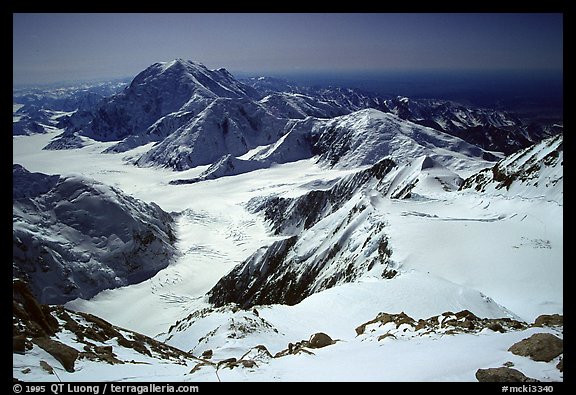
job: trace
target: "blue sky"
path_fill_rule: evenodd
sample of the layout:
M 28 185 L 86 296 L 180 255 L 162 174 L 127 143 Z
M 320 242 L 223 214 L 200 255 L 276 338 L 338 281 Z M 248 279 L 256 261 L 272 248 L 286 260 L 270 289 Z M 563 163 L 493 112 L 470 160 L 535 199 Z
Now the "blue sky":
M 201 62 L 210 68 L 226 67 L 230 72 L 266 73 L 370 71 L 388 71 L 553 70 L 562 71 L 563 57 L 563 15 L 558 13 L 492 14 L 400 14 L 322 13 L 276 14 L 225 14 L 75 14 L 13 14 L 13 83 L 18 84 L 133 76 L 154 62 L 183 58 Z

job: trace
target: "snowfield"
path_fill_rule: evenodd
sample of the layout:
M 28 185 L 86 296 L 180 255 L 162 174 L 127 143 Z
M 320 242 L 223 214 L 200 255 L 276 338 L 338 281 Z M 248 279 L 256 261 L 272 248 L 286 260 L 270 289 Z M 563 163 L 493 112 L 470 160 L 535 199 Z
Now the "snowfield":
M 544 381 L 562 381 L 563 374 L 555 367 L 559 358 L 545 364 L 506 351 L 511 345 L 535 333 L 552 333 L 563 338 L 561 329 L 532 327 L 500 333 L 486 328 L 477 333 L 406 335 L 381 340 L 356 334 L 355 328 L 382 313 L 405 313 L 416 320 L 466 309 L 481 318 L 508 318 L 530 323 L 540 314 L 563 314 L 563 202 L 496 191 L 480 193 L 472 189 L 456 190 L 459 183 L 457 170 L 423 165 L 422 160 L 393 174 L 396 185 L 418 179 L 408 199 L 391 199 L 374 192 L 364 196 L 384 223 L 391 253 L 389 262 L 398 274 L 389 279 L 369 273 L 354 281 L 316 292 L 295 305 L 268 305 L 242 311 L 230 305 L 214 309 L 205 294 L 225 275 L 259 249 L 287 237 L 273 234 L 263 216 L 248 209 L 249 200 L 269 196 L 296 198 L 314 190 L 327 190 L 343 177 L 369 167 L 329 168 L 307 159 L 231 176 L 189 184 L 169 185 L 171 180 L 196 178 L 209 166 L 200 166 L 179 173 L 163 168 L 137 167 L 126 162 L 151 148 L 149 144 L 123 153 L 100 153 L 116 142 L 98 142 L 85 138 L 84 148 L 58 151 L 41 150 L 58 132 L 13 137 L 14 161 L 30 171 L 66 176 L 81 175 L 115 187 L 144 202 L 153 202 L 175 217 L 177 259 L 153 277 L 138 284 L 103 291 L 89 300 L 77 299 L 66 304 L 68 309 L 94 314 L 117 326 L 145 334 L 197 356 L 211 349 L 213 362 L 252 353 L 256 366 L 231 368 L 208 365 L 196 367 L 197 360 L 178 364 L 119 351 L 118 359 L 138 362 L 115 365 L 78 359 L 75 373 L 58 370 L 58 377 L 64 381 L 475 381 L 476 369 L 501 366 L 508 361 L 527 376 Z M 22 380 L 52 380 L 52 376 L 38 368 L 38 359 L 58 367 L 58 360 L 36 346 L 26 355 L 14 354 L 13 376 Z M 328 334 L 337 343 L 320 349 L 278 358 L 270 357 L 319 331 Z M 62 333 L 60 341 L 74 345 L 73 336 Z M 271 355 L 253 350 L 262 344 Z M 22 373 L 27 367 L 33 370 L 28 374 Z
M 24 91 L 13 93 L 13 378 L 22 381 L 125 381 L 138 382 L 267 381 L 499 381 L 491 367 L 520 381 L 563 381 L 563 126 L 543 123 L 528 124 L 510 113 L 487 109 L 473 109 L 447 101 L 382 97 L 350 89 L 304 87 L 269 78 L 237 80 L 225 69 L 211 70 L 196 62 L 178 59 L 149 66 L 131 81 L 69 91 Z

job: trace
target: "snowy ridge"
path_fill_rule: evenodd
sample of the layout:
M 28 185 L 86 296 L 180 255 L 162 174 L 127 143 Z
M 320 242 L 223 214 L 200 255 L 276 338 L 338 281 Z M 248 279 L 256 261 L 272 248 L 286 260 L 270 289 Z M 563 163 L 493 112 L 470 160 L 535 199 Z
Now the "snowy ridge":
M 252 86 L 264 95 L 272 95 L 280 93 L 287 93 L 307 96 L 309 101 L 313 99 L 319 102 L 333 103 L 348 113 L 370 108 L 397 115 L 400 118 L 461 138 L 467 142 L 489 151 L 501 152 L 507 155 L 559 132 L 550 124 L 526 124 L 516 116 L 507 112 L 484 108 L 471 108 L 453 101 L 429 99 L 414 99 L 400 96 L 392 98 L 355 89 L 334 87 L 314 88 L 299 85 L 275 78 L 261 77 L 243 80 L 247 84 Z M 309 111 L 306 115 L 318 116 Z M 304 112 L 306 107 L 300 107 Z
M 457 190 L 463 181 L 461 177 L 446 168 L 428 156 L 422 156 L 404 165 L 398 167 L 391 175 L 391 183 L 385 195 L 391 198 L 398 198 L 400 199 L 412 197 L 412 194 L 421 191 L 425 194 L 432 194 L 436 191 L 453 191 Z
M 353 281 L 365 274 L 388 278 L 393 277 L 396 271 L 388 267 L 390 254 L 385 228 L 385 220 L 375 211 L 372 202 L 378 197 L 366 195 L 363 190 L 378 189 L 379 183 L 394 166 L 392 161 L 385 159 L 372 167 L 345 178 L 327 190 L 315 190 L 295 199 L 274 198 L 264 199 L 254 199 L 249 204 L 253 210 L 262 212 L 276 234 L 291 235 L 291 237 L 277 241 L 268 247 L 259 250 L 216 284 L 209 293 L 211 302 L 218 306 L 233 302 L 244 308 L 257 304 L 296 304 L 311 294 L 345 282 Z
M 481 163 L 488 163 L 498 157 L 460 139 L 423 126 L 404 121 L 393 115 L 372 109 L 368 109 L 328 120 L 323 120 L 311 117 L 301 120 L 292 120 L 287 122 L 284 135 L 274 143 L 261 148 L 248 159 L 263 163 L 259 167 L 267 167 L 271 163 L 285 163 L 314 157 L 318 162 L 332 167 L 351 168 L 375 164 L 383 158 L 388 157 L 401 164 L 406 164 L 418 157 L 428 157 L 437 164 L 453 171 L 482 167 Z M 449 189 L 458 184 L 459 175 L 446 173 L 437 177 L 446 179 Z
M 302 119 L 311 116 L 317 118 L 331 118 L 349 113 L 348 109 L 342 107 L 336 102 L 329 102 L 325 101 L 301 94 L 293 93 L 274 93 L 260 100 L 260 103 L 268 109 L 273 114 L 279 117 L 293 119 Z
M 386 218 L 380 214 L 377 208 L 382 197 L 403 198 L 408 197 L 419 181 L 426 183 L 425 190 L 434 190 L 432 183 L 439 184 L 435 187 L 444 191 L 455 191 L 462 179 L 427 157 L 422 157 L 408 165 L 398 167 L 391 159 L 383 159 L 374 166 L 345 177 L 326 190 L 314 190 L 298 198 L 269 197 L 252 199 L 247 206 L 252 210 L 263 213 L 274 234 L 290 236 L 258 251 L 218 282 L 210 292 L 209 300 L 217 306 L 233 302 L 245 308 L 258 304 L 294 304 L 311 294 L 368 275 L 383 278 L 393 278 L 397 273 L 397 268 L 390 258 L 392 254 L 386 232 Z
M 270 114 L 261 105 L 249 100 L 240 100 L 219 98 L 213 101 L 206 109 L 176 130 L 138 159 L 137 164 L 142 166 L 151 165 L 157 165 L 169 167 L 178 170 L 185 170 L 200 165 L 211 164 L 227 154 L 238 156 L 244 154 L 253 148 L 275 141 L 282 135 L 285 121 Z
M 493 160 L 494 156 L 458 138 L 409 122 L 404 121 L 394 115 L 371 109 L 367 109 L 327 121 L 315 131 L 315 148 L 320 154 L 320 160 L 335 165 L 347 167 L 352 166 L 359 166 L 376 163 L 381 158 L 389 156 L 399 163 L 407 162 L 418 156 L 427 155 L 434 159 L 443 165 L 454 170 L 476 163 L 480 160 Z
M 263 161 L 245 160 L 233 157 L 233 156 L 229 154 L 224 156 L 205 170 L 197 177 L 190 179 L 179 179 L 171 180 L 170 183 L 172 185 L 189 184 L 222 177 L 241 174 L 269 167 L 270 163 Z
M 239 266 L 217 283 L 210 293 L 210 301 L 217 306 L 232 302 L 237 303 L 243 308 L 248 308 L 256 304 L 295 304 L 311 294 L 343 283 L 356 280 L 364 274 L 388 278 L 394 276 L 396 272 L 388 266 L 390 253 L 388 242 L 384 229 L 385 224 L 368 205 L 369 199 L 353 199 L 331 215 L 325 218 L 298 236 L 275 242 L 269 247 L 257 252 L 243 264 Z
M 173 219 L 155 204 L 146 204 L 122 193 L 116 189 L 82 177 L 60 177 L 27 172 L 23 167 L 15 165 L 13 172 L 13 276 L 27 280 L 38 299 L 43 303 L 64 303 L 77 297 L 90 298 L 103 289 L 113 288 L 139 282 L 151 276 L 168 265 L 175 254 L 173 244 L 175 240 L 172 227 Z
M 491 168 L 483 170 L 467 179 L 460 188 L 465 189 L 472 188 L 479 192 L 498 193 L 504 193 L 508 195 L 518 195 L 524 197 L 544 197 L 563 205 L 563 135 L 561 134 L 546 139 L 539 143 L 519 151 L 500 161 Z

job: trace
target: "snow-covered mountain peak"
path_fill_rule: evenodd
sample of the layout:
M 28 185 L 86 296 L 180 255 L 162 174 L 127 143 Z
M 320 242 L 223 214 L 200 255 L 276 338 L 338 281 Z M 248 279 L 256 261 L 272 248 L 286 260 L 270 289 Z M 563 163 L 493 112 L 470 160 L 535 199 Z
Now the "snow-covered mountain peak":
M 188 60 L 178 59 L 168 62 L 161 62 L 153 64 L 135 77 L 130 87 L 133 88 L 139 85 L 154 85 L 150 88 L 158 87 L 177 88 L 174 84 L 188 86 L 188 99 L 191 97 L 193 92 L 198 91 L 204 96 L 215 98 L 220 97 L 236 98 L 247 97 L 257 98 L 258 94 L 251 88 L 239 82 L 225 69 L 211 70 L 201 63 Z M 146 87 L 148 92 L 150 87 Z
M 173 67 L 179 68 L 180 67 L 195 66 L 200 67 L 206 69 L 206 67 L 200 63 L 198 62 L 191 61 L 187 61 L 181 58 L 178 58 L 171 61 L 163 62 L 159 62 L 155 64 L 161 67 L 163 72 Z
M 168 135 L 182 124 L 178 122 L 160 122 L 165 117 L 177 117 L 179 112 L 186 111 L 188 118 L 198 114 L 213 101 L 220 98 L 256 100 L 260 98 L 260 94 L 253 88 L 238 81 L 226 69 L 210 70 L 200 63 L 181 59 L 177 59 L 173 61 L 153 64 L 137 75 L 126 89 L 115 95 L 102 100 L 91 110 L 74 113 L 67 122 L 65 134 L 46 147 L 50 149 L 59 149 L 70 146 L 66 141 L 78 141 L 78 136 L 86 136 L 99 141 L 108 141 L 129 140 L 116 147 L 111 148 L 111 151 L 124 151 Z M 160 123 L 164 126 L 161 133 L 147 133 L 148 129 Z
M 454 171 L 472 164 L 492 159 L 493 155 L 461 139 L 428 127 L 402 119 L 397 115 L 370 108 L 328 120 L 316 129 L 316 151 L 320 152 L 320 160 L 328 163 L 332 166 L 345 167 L 374 164 L 379 160 L 390 155 L 397 163 L 406 163 L 417 157 L 427 155 Z

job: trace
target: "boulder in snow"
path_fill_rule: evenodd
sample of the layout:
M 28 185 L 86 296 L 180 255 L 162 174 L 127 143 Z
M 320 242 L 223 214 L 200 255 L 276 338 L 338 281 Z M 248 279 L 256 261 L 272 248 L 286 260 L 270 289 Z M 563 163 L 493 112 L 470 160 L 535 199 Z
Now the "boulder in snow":
M 536 361 L 543 361 L 548 362 L 563 353 L 563 340 L 552 334 L 548 333 L 537 333 L 511 346 L 508 350 L 509 351 L 516 355 L 526 356 Z
M 515 369 L 507 367 L 500 367 L 498 368 L 478 369 L 475 375 L 479 382 L 538 382 L 538 380 L 533 379 L 526 376 L 521 372 Z
M 312 335 L 308 343 L 311 348 L 321 348 L 334 344 L 335 342 L 331 337 L 326 334 L 322 332 L 320 332 Z

